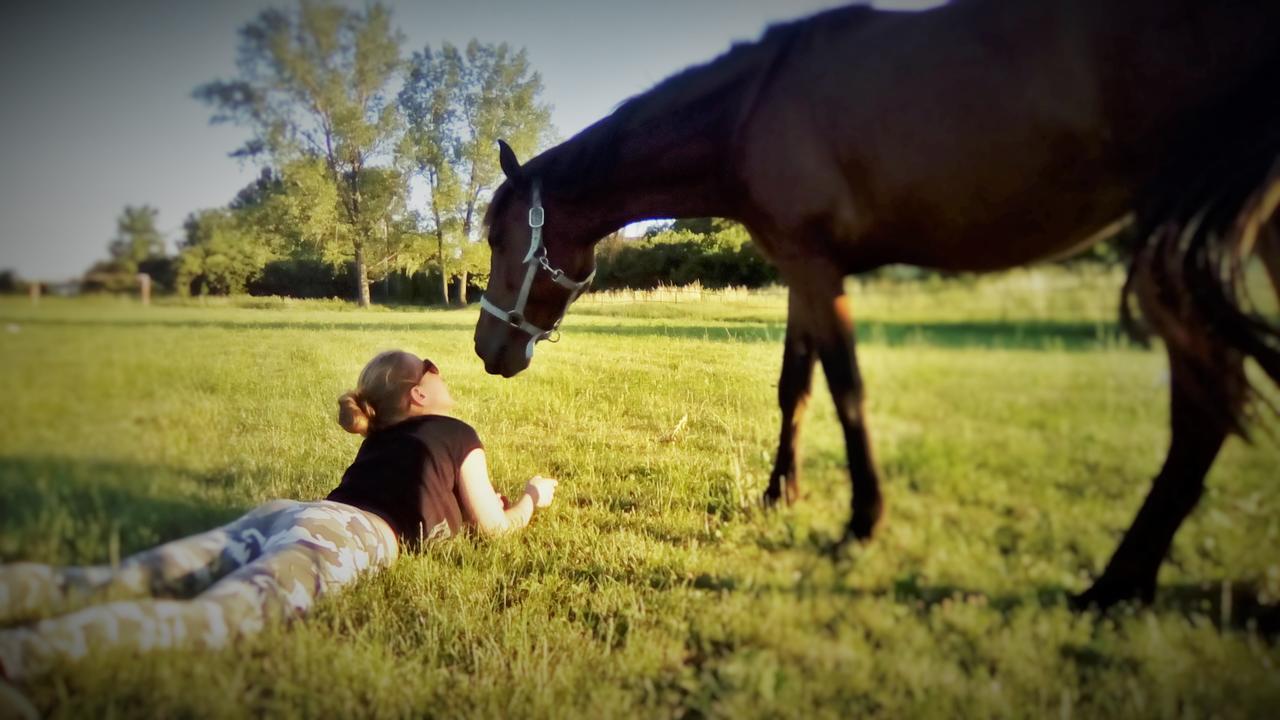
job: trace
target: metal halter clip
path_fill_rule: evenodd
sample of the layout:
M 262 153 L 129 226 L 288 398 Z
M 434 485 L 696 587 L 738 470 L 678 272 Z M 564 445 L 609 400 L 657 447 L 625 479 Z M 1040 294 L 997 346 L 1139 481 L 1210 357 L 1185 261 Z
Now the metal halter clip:
M 539 228 L 543 226 L 545 213 L 543 208 L 540 206 L 536 206 L 529 209 L 529 226 L 532 228 Z

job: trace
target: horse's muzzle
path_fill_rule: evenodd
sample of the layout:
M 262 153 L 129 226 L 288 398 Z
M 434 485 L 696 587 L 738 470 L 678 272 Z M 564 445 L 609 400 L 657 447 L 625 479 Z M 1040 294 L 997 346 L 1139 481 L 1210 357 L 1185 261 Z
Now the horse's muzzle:
M 483 362 L 487 373 L 508 378 L 515 376 L 528 367 L 531 361 L 532 339 L 520 332 L 512 332 L 506 325 L 483 318 L 478 322 L 475 337 L 475 352 Z

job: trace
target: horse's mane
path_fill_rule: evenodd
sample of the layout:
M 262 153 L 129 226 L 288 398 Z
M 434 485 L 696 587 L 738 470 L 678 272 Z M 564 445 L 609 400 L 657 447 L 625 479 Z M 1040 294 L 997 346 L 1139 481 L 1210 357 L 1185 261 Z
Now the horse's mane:
M 739 120 L 743 110 L 741 103 L 752 101 L 753 89 L 767 84 L 797 39 L 817 27 L 828 24 L 862 24 L 878 13 L 870 5 L 859 3 L 799 19 L 769 26 L 759 40 L 735 43 L 723 54 L 705 63 L 689 67 L 661 81 L 651 88 L 620 103 L 610 114 L 581 131 L 568 140 L 529 160 L 523 167 L 526 176 L 535 177 L 558 192 L 572 196 L 597 186 L 610 175 L 616 161 L 620 137 L 627 132 L 668 114 L 674 109 L 712 102 L 716 111 Z M 495 192 L 485 217 L 487 227 L 515 189 L 506 180 Z M 737 99 L 732 96 L 744 88 Z

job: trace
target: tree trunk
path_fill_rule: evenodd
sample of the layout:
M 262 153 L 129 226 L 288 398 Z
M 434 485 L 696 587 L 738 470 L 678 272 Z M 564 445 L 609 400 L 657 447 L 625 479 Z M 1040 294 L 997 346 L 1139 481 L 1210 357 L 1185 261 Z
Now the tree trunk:
M 468 274 L 466 270 L 462 270 L 459 277 L 458 302 L 459 305 L 464 306 L 467 304 L 466 294 L 467 290 Z
M 449 303 L 448 280 L 448 275 L 446 267 L 445 257 L 444 242 L 442 233 L 437 232 L 438 248 L 438 262 L 441 274 L 441 292 L 442 304 L 447 306 Z
M 358 162 L 353 164 L 352 169 L 347 178 L 347 184 L 350 194 L 349 200 L 344 204 L 347 210 L 348 220 L 356 234 L 354 239 L 355 261 L 355 268 L 357 287 L 357 298 L 359 307 L 368 308 L 371 304 L 367 265 L 365 257 L 364 245 L 367 238 L 362 230 L 359 230 L 360 224 L 358 220 L 361 214 L 361 194 L 357 181 L 362 171 L 362 164 Z
M 358 289 L 358 303 L 361 308 L 367 308 L 371 305 L 370 298 L 368 275 L 363 245 L 362 243 L 355 246 L 355 270 Z
M 473 215 L 478 198 L 480 189 L 476 180 L 476 167 L 474 162 L 471 167 L 469 186 L 463 223 L 463 240 L 464 242 L 470 239 Z

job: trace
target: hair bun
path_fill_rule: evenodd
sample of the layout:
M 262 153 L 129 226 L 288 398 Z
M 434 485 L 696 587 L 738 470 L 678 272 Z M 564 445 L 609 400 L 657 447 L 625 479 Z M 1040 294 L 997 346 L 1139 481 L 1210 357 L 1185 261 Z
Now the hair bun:
M 373 410 L 358 392 L 352 391 L 344 394 L 338 398 L 338 423 L 345 431 L 363 436 L 367 435 L 373 416 Z

